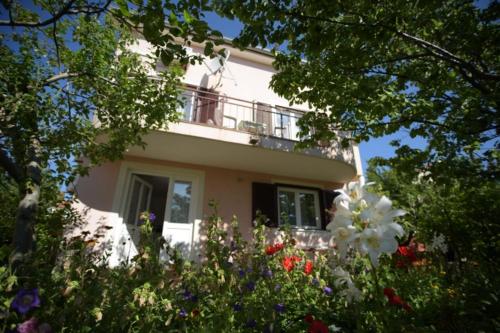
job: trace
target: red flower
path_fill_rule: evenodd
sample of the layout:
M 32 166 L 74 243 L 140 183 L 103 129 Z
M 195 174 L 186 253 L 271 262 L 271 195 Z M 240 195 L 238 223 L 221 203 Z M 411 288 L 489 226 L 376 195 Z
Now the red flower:
M 274 245 L 270 245 L 266 247 L 265 251 L 267 255 L 272 255 L 281 250 L 284 248 L 284 244 L 282 243 L 278 243 Z
M 310 324 L 312 324 L 313 320 L 314 322 L 314 317 L 310 314 L 309 314 L 304 317 L 304 321 Z
M 293 261 L 297 263 L 301 261 L 302 259 L 299 257 L 294 255 L 294 256 L 289 257 L 293 260 Z
M 398 255 L 401 259 L 397 260 L 396 265 L 396 267 L 400 268 L 404 268 L 411 264 L 413 264 L 418 261 L 418 259 L 416 255 L 414 247 L 408 246 L 399 246 L 397 251 Z
M 295 265 L 295 261 L 291 258 L 293 257 L 285 257 L 282 263 L 284 268 L 289 272 L 293 269 Z
M 384 288 L 384 294 L 387 298 L 389 303 L 396 306 L 403 308 L 404 310 L 408 312 L 412 311 L 412 309 L 410 305 L 404 301 L 403 301 L 401 297 L 396 295 L 395 292 L 393 288 Z
M 319 320 L 313 320 L 309 327 L 307 332 L 310 333 L 328 333 L 329 331 L 328 327 L 321 321 Z
M 272 255 L 276 252 L 274 246 L 270 245 L 266 247 L 265 252 L 268 255 Z
M 313 265 L 312 261 L 308 260 L 307 260 L 304 266 L 304 272 L 306 275 L 310 275 L 312 273 L 313 269 Z

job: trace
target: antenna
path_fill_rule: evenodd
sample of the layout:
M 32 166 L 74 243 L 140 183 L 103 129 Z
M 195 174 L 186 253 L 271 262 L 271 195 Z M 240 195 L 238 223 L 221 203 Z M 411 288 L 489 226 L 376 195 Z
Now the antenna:
M 214 75 L 218 73 L 219 71 L 221 72 L 223 71 L 230 54 L 229 50 L 226 50 L 225 55 L 225 57 L 221 56 L 222 55 L 217 55 L 213 58 L 208 61 L 205 61 L 204 64 L 206 65 L 210 72 L 210 74 Z

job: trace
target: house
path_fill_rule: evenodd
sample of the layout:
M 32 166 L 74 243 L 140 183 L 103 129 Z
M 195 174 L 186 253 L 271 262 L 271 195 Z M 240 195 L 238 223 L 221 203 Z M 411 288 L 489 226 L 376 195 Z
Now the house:
M 106 225 L 104 238 L 112 252 L 110 263 L 114 265 L 135 255 L 138 238 L 137 226 L 139 213 L 148 210 L 156 215 L 154 233 L 163 236 L 181 249 L 184 255 L 194 260 L 198 258 L 204 237 L 203 226 L 207 216 L 212 214 L 208 204 L 211 199 L 219 202 L 219 213 L 228 225 L 233 214 L 237 216 L 242 234 L 247 239 L 251 238 L 252 223 L 257 209 L 266 214 L 272 227 L 287 222 L 291 224 L 299 247 L 327 247 L 330 237 L 324 229 L 330 217 L 324 211 L 331 206 L 334 190 L 362 175 L 359 151 L 355 144 L 345 150 L 335 143 L 295 152 L 298 132 L 297 122 L 308 109 L 303 105 L 292 105 L 268 88 L 274 71 L 272 67 L 273 56 L 265 50 L 253 49 L 241 51 L 226 44 L 226 58 L 207 59 L 201 64 L 187 66 L 184 78 L 184 106 L 179 108 L 182 118 L 179 123 L 171 124 L 164 130 L 152 131 L 144 139 L 148 147 L 129 147 L 123 160 L 94 167 L 87 177 L 79 179 L 76 188 L 79 200 L 78 207 L 85 212 L 88 223 L 86 227 L 92 231 Z M 151 51 L 146 41 L 139 40 L 134 47 L 137 52 L 146 54 Z M 202 54 L 201 45 L 193 45 L 188 51 Z

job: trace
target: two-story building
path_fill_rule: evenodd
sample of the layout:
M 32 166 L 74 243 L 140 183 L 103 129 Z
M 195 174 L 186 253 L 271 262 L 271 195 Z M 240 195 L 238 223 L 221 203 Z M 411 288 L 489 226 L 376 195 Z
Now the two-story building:
M 146 147 L 129 147 L 123 160 L 93 168 L 88 177 L 80 178 L 76 187 L 80 206 L 88 222 L 85 228 L 93 230 L 106 225 L 104 241 L 112 250 L 111 265 L 135 256 L 137 250 L 139 213 L 143 211 L 152 211 L 156 216 L 154 230 L 180 248 L 187 257 L 197 260 L 204 237 L 204 222 L 211 211 L 208 204 L 210 200 L 218 201 L 220 214 L 228 225 L 232 216 L 236 214 L 243 235 L 249 240 L 255 214 L 258 209 L 267 216 L 272 227 L 287 222 L 291 224 L 299 247 L 327 247 L 330 237 L 324 229 L 329 218 L 325 211 L 332 205 L 333 191 L 362 175 L 358 146 L 341 149 L 339 144 L 328 144 L 300 151 L 294 150 L 299 130 L 297 120 L 310 110 L 300 105 L 289 106 L 289 102 L 275 94 L 268 86 L 275 71 L 272 66 L 273 57 L 269 52 L 260 49 L 240 50 L 225 44 L 227 56 L 223 58 L 205 59 L 204 63 L 187 66 L 184 77 L 184 106 L 179 108 L 182 118 L 180 122 L 168 125 L 168 129 L 152 131 L 145 137 Z M 146 41 L 139 40 L 134 47 L 137 52 L 144 54 L 152 51 Z M 200 45 L 190 47 L 189 52 L 202 53 Z

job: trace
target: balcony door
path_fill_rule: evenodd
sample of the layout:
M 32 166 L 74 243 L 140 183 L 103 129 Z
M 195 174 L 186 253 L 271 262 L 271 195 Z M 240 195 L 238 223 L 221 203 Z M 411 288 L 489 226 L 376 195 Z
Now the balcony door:
M 113 263 L 128 262 L 138 253 L 140 239 L 141 214 L 146 211 L 155 214 L 153 225 L 153 240 L 159 240 L 161 236 L 174 247 L 178 249 L 185 258 L 193 258 L 192 252 L 193 244 L 197 239 L 194 234 L 195 224 L 200 193 L 199 181 L 196 177 L 180 173 L 150 173 L 146 171 L 128 171 L 124 177 L 126 182 L 122 187 L 122 207 L 123 227 L 119 233 L 115 246 L 116 258 L 112 259 Z M 165 254 L 161 253 L 161 257 L 165 258 Z

